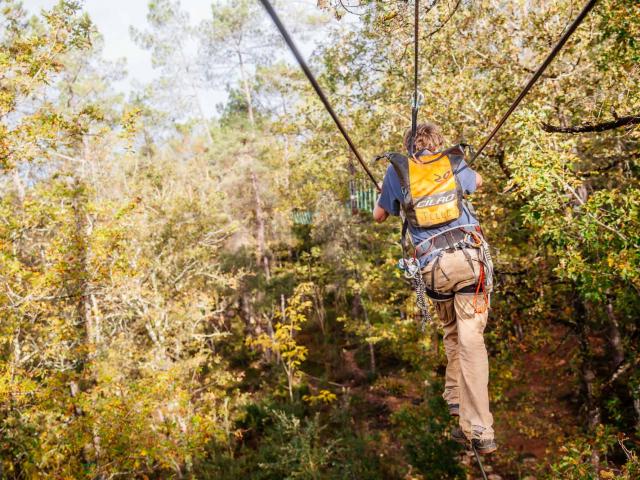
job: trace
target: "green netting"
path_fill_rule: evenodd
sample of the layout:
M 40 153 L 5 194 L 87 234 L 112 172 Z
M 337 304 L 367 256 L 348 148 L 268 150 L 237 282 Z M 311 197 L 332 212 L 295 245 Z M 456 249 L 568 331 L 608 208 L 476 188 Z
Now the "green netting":
M 376 198 L 376 191 L 372 188 L 367 189 L 360 189 L 356 191 L 356 205 L 359 211 L 365 211 L 372 212 L 375 206 Z
M 372 212 L 376 203 L 377 195 L 375 189 L 371 188 L 359 188 L 355 193 L 355 198 L 354 198 L 356 210 L 360 212 Z M 313 224 L 314 212 L 310 211 L 294 211 L 292 214 L 292 219 L 294 224 L 305 225 Z M 345 209 L 350 213 L 352 212 L 352 207 L 351 200 L 348 200 L 344 205 Z
M 295 224 L 306 225 L 310 225 L 313 221 L 313 212 L 309 211 L 294 211 L 292 214 L 292 219 Z
M 355 208 L 358 212 L 372 212 L 376 204 L 377 196 L 375 189 L 371 188 L 361 188 L 356 190 L 355 195 L 353 200 Z M 350 213 L 352 210 L 352 205 L 351 199 L 345 203 L 345 207 Z

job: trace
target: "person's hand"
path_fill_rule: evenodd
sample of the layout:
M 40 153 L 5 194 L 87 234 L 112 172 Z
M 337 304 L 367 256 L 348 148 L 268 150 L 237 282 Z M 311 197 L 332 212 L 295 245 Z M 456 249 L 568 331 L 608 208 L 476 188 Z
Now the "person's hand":
M 376 200 L 375 204 L 376 206 L 380 204 L 379 203 L 381 198 L 381 193 L 379 193 Z
M 387 219 L 389 215 L 379 204 L 380 197 L 379 197 L 374 208 L 373 212 L 373 216 L 374 220 L 378 223 L 382 223 L 383 222 Z

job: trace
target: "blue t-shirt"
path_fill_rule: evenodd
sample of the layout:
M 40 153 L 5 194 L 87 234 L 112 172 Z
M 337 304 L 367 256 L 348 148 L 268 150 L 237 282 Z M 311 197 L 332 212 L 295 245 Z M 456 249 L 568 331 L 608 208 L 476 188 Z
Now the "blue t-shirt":
M 398 176 L 392 165 L 389 165 L 383 181 L 382 192 L 378 201 L 378 205 L 391 215 L 399 216 L 401 201 L 404 197 Z M 469 225 L 469 224 L 478 225 L 479 223 L 477 219 L 469 209 L 467 202 L 462 202 L 462 213 L 459 218 L 448 224 L 440 227 L 432 228 L 415 228 L 409 225 L 409 231 L 414 245 L 417 245 L 428 238 L 456 226 Z M 465 195 L 475 192 L 477 188 L 476 179 L 476 172 L 469 167 L 465 168 L 467 164 L 463 159 L 457 168 L 458 172 L 456 176 L 461 187 Z M 420 260 L 423 265 L 429 262 L 437 251 L 425 258 Z

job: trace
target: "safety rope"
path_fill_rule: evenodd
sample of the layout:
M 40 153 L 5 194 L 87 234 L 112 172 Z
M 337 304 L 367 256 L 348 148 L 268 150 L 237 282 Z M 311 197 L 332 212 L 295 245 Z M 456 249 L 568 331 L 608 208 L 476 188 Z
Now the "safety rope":
M 370 170 L 365 163 L 363 158 L 348 134 L 329 102 L 326 96 L 300 53 L 285 27 L 272 6 L 269 0 L 260 0 L 262 4 L 281 34 L 297 61 L 309 81 L 347 143 L 360 164 L 374 184 L 378 192 L 382 191 L 379 184 Z
M 425 334 L 427 324 L 431 322 L 432 318 L 429 310 L 425 283 L 422 275 L 419 261 L 414 257 L 408 258 L 402 257 L 398 263 L 398 268 L 403 271 L 404 275 L 410 282 L 416 294 L 416 302 L 420 315 L 421 334 Z
M 476 461 L 481 472 L 482 476 L 484 480 L 488 480 L 487 476 L 485 472 L 484 468 L 479 455 L 476 449 L 474 442 L 472 440 L 471 444 L 472 450 L 475 456 Z
M 578 15 L 571 24 L 551 51 L 520 93 L 476 152 L 472 159 L 463 167 L 454 173 L 457 174 L 470 166 L 480 155 L 501 128 L 506 121 L 535 84 L 553 60 L 562 49 L 567 41 L 581 23 L 596 4 L 597 0 L 589 0 Z

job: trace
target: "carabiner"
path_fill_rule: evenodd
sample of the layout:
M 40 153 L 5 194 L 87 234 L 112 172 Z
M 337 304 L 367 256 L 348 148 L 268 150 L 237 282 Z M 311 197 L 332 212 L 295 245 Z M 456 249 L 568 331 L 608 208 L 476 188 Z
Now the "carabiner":
M 411 99 L 411 105 L 414 110 L 415 110 L 419 109 L 422 105 L 424 101 L 425 97 L 423 93 L 419 91 L 418 92 L 417 99 L 415 95 L 416 94 L 412 94 Z

